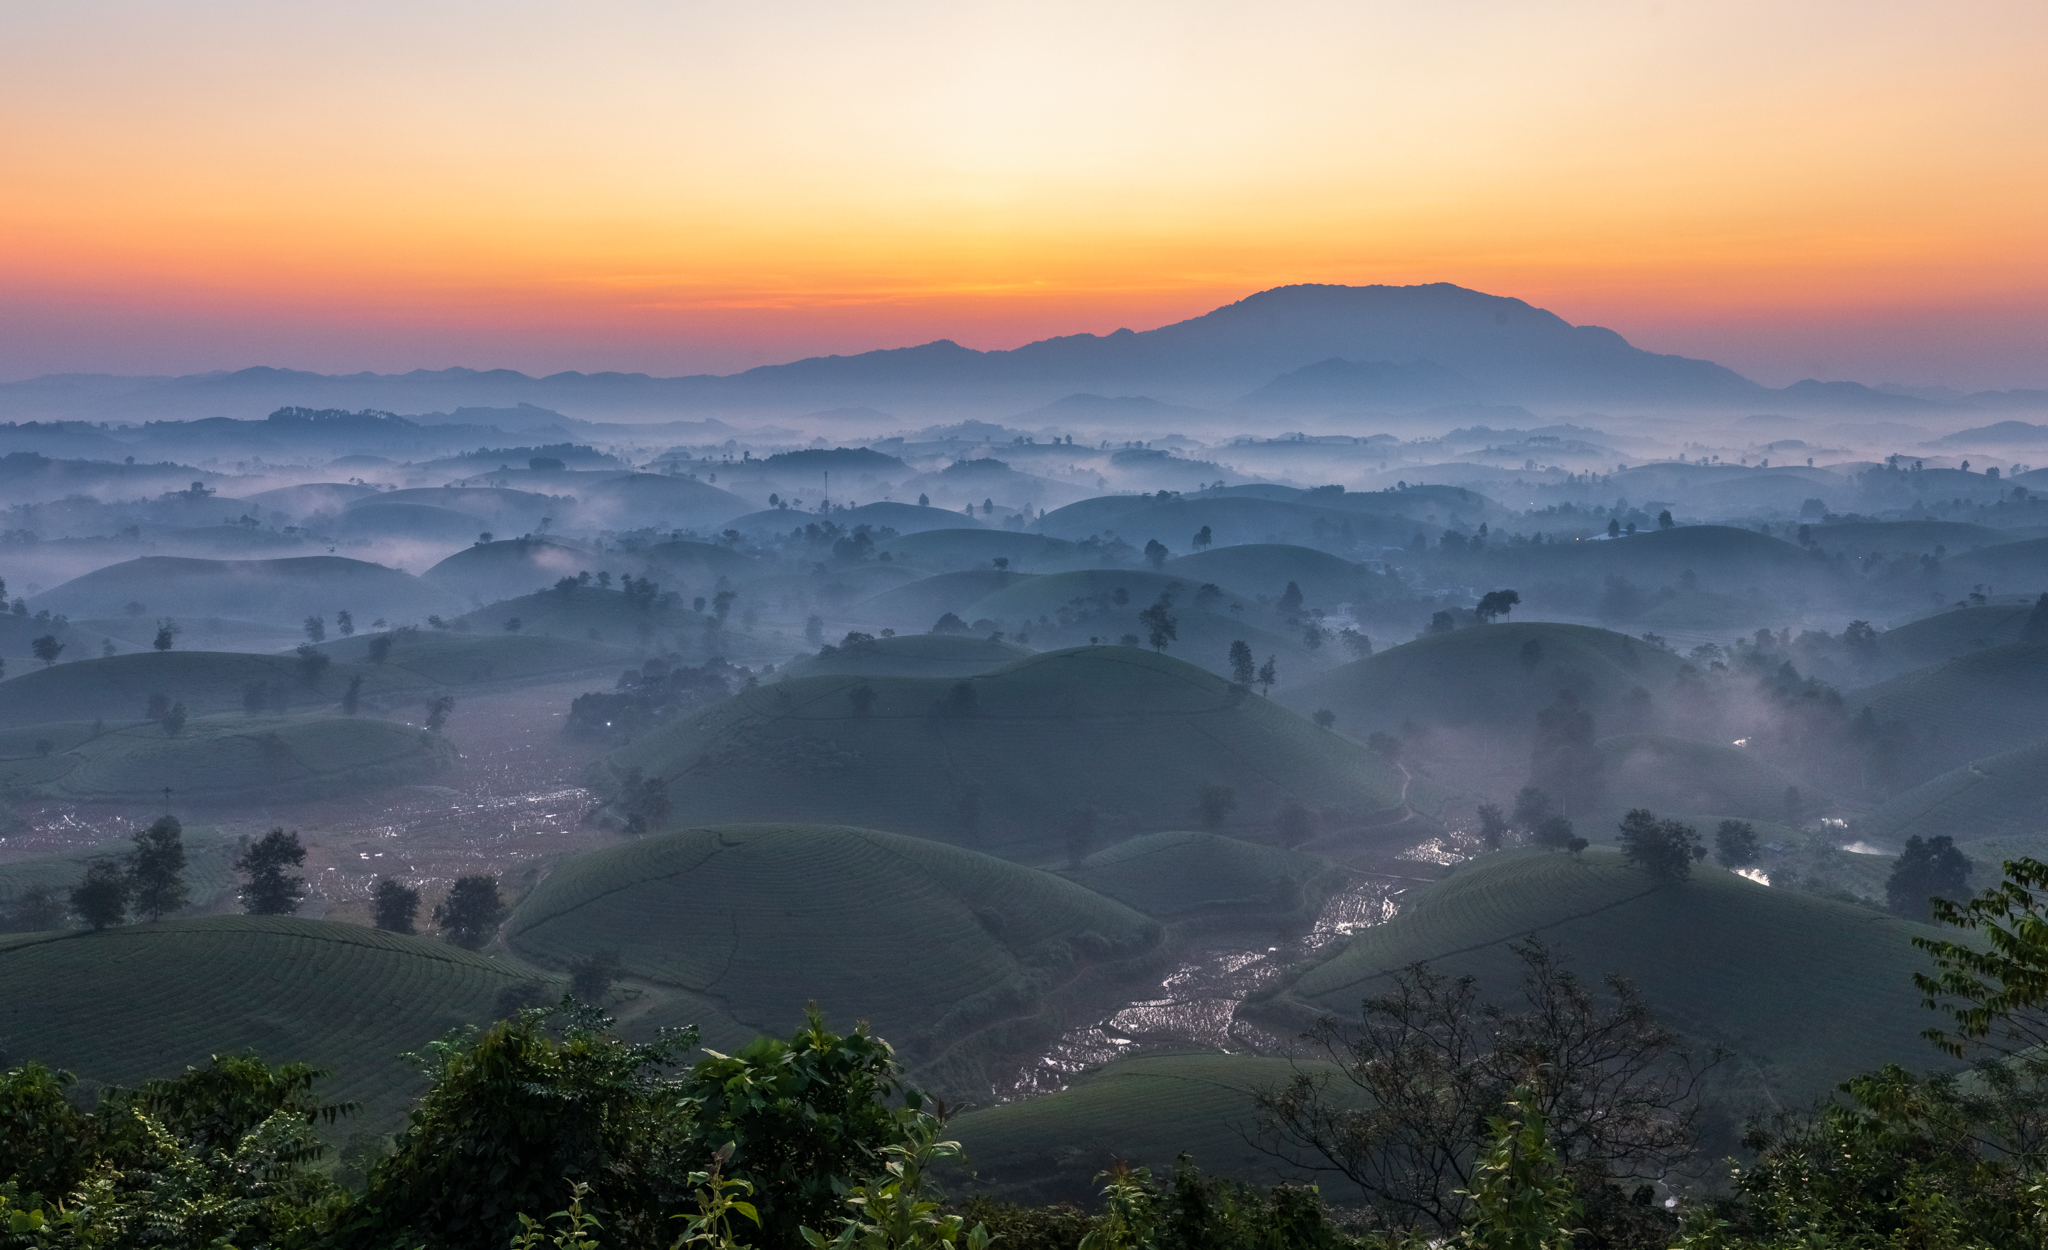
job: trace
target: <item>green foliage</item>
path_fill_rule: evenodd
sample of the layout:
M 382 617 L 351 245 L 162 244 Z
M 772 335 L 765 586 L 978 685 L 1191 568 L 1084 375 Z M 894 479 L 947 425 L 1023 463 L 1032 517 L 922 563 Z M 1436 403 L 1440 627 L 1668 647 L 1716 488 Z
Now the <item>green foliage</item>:
M 500 895 L 497 879 L 489 874 L 457 877 L 449 893 L 433 910 L 433 919 L 451 941 L 466 949 L 475 950 L 487 943 L 507 912 Z
M 839 1214 L 842 1195 L 882 1168 L 884 1149 L 903 1140 L 903 1116 L 888 1104 L 900 1094 L 914 1113 L 920 1107 L 918 1095 L 904 1089 L 892 1048 L 860 1025 L 843 1037 L 829 1032 L 815 1008 L 806 1024 L 788 1041 L 761 1037 L 731 1056 L 713 1052 L 694 1066 L 687 1083 L 696 1112 L 693 1140 L 709 1154 L 709 1142 L 733 1143 L 732 1175 L 754 1186 L 764 1241 L 773 1246 L 799 1246 L 799 1228 L 823 1225 Z
M 1715 838 L 1715 860 L 1725 868 L 1734 869 L 1756 862 L 1760 848 L 1760 840 L 1753 825 L 1746 821 L 1722 820 L 1717 828 Z
M 2001 883 L 1964 904 L 1937 897 L 1929 900 L 1935 921 L 1975 933 L 1979 940 L 1965 941 L 1915 936 L 1912 944 L 1929 954 L 1937 970 L 1932 974 L 1914 973 L 1913 981 L 1926 997 L 1927 1005 L 1945 1012 L 1953 1022 L 1952 1031 L 1932 1028 L 1924 1035 L 1941 1049 L 1960 1058 L 1971 1045 L 2017 1050 L 2048 1045 L 2048 913 L 2048 865 L 2028 857 L 2006 862 Z
M 571 1197 L 568 1207 L 547 1217 L 559 1227 L 551 1235 L 542 1222 L 521 1211 L 518 1216 L 522 1231 L 511 1240 L 511 1250 L 600 1250 L 600 1243 L 593 1234 L 601 1231 L 602 1225 L 596 1216 L 586 1213 L 583 1208 L 584 1201 L 590 1192 L 590 1185 L 580 1181 L 571 1181 L 569 1185 Z
M 760 1221 L 757 1208 L 747 1200 L 753 1193 L 753 1183 L 742 1179 L 724 1177 L 722 1172 L 736 1146 L 729 1142 L 714 1154 L 710 1169 L 690 1173 L 689 1182 L 694 1187 L 698 1210 L 695 1215 L 680 1215 L 673 1218 L 688 1220 L 683 1234 L 676 1243 L 675 1250 L 695 1245 L 712 1250 L 730 1250 L 738 1244 L 733 1233 L 733 1216 L 745 1218 L 758 1227 Z
M 1676 820 L 1660 820 L 1648 809 L 1636 808 L 1630 810 L 1621 821 L 1619 842 L 1625 858 L 1665 883 L 1683 881 L 1690 877 L 1692 864 L 1705 857 L 1706 850 L 1695 829 Z
M 182 826 L 174 816 L 164 815 L 134 837 L 135 851 L 131 854 L 129 872 L 132 891 L 132 907 L 137 914 L 153 921 L 184 907 L 190 897 L 182 875 L 186 866 L 186 855 L 182 840 Z
M 1154 1237 L 1157 1222 L 1156 1197 L 1152 1189 L 1150 1169 L 1131 1169 L 1120 1160 L 1112 1169 L 1096 1178 L 1105 1182 L 1102 1191 L 1103 1211 L 1095 1226 L 1079 1243 L 1078 1250 L 1158 1250 Z
M 305 851 L 295 831 L 288 833 L 279 826 L 248 846 L 234 861 L 234 869 L 247 877 L 240 892 L 245 912 L 252 915 L 287 915 L 295 912 L 307 889 L 305 878 L 288 874 L 287 869 L 304 863 Z
M 843 1217 L 840 1232 L 830 1239 L 805 1225 L 799 1232 L 814 1250 L 930 1250 L 963 1245 L 969 1250 L 986 1250 L 991 1238 L 981 1224 L 967 1231 L 963 1215 L 941 1213 L 941 1196 L 927 1179 L 933 1164 L 962 1157 L 958 1142 L 939 1140 L 940 1120 L 925 1112 L 912 1112 L 903 1119 L 903 1141 L 882 1147 L 883 1173 L 851 1189 L 844 1198 L 855 1214 Z
M 353 1245 L 499 1250 L 518 1231 L 520 1213 L 549 1209 L 565 1180 L 590 1185 L 588 1205 L 610 1234 L 628 1244 L 653 1241 L 655 1231 L 683 1198 L 690 1117 L 686 1095 L 664 1075 L 695 1041 L 694 1029 L 665 1033 L 653 1043 L 632 1046 L 609 1034 L 606 1019 L 564 1003 L 560 1009 L 528 1009 L 481 1032 L 461 1030 L 432 1045 L 419 1062 L 432 1084 L 397 1138 L 392 1156 L 377 1164 L 345 1232 Z M 550 1037 L 546 1025 L 559 1012 L 564 1018 L 561 1038 Z
M 420 901 L 419 891 L 389 878 L 380 878 L 373 890 L 372 899 L 373 924 L 379 929 L 402 934 L 413 934 Z
M 72 889 L 69 896 L 72 909 L 96 932 L 125 921 L 132 890 L 130 880 L 118 862 L 111 859 L 101 859 L 89 863 L 85 876 L 78 886 Z
M 95 1153 L 93 1126 L 88 1116 L 72 1108 L 65 1095 L 74 1082 L 74 1075 L 34 1062 L 0 1073 L 0 1182 L 12 1183 L 27 1193 L 55 1198 L 72 1191 L 90 1169 Z
M 1915 919 L 1929 919 L 1931 901 L 1937 897 L 1950 900 L 1960 900 L 1968 896 L 1968 881 L 1973 865 L 1956 847 L 1948 835 L 1938 835 L 1924 840 L 1916 835 L 1908 838 L 1886 883 L 1887 904 L 1894 912 Z
M 1572 1182 L 1549 1139 L 1546 1121 L 1535 1092 L 1525 1086 L 1516 1090 L 1507 1100 L 1506 1113 L 1488 1118 L 1491 1145 L 1474 1166 L 1469 1209 L 1458 1239 L 1469 1250 L 1569 1250 L 1575 1235 L 1585 1230 L 1575 1227 L 1583 1211 Z

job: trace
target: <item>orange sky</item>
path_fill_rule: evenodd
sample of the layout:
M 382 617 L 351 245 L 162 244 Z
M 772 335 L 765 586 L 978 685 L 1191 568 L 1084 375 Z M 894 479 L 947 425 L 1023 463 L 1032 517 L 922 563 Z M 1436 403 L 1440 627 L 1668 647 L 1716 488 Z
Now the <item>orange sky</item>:
M 0 378 L 67 370 L 186 371 L 264 363 L 338 371 L 465 365 L 691 372 L 948 337 L 990 348 L 1054 333 L 1157 325 L 1282 282 L 1458 281 L 1618 329 L 1645 347 L 1715 358 L 1770 383 L 1811 375 L 1979 386 L 2048 384 L 2048 6 L 2032 3 L 1372 3 L 762 3 L 265 3 L 18 0 L 0 10 Z

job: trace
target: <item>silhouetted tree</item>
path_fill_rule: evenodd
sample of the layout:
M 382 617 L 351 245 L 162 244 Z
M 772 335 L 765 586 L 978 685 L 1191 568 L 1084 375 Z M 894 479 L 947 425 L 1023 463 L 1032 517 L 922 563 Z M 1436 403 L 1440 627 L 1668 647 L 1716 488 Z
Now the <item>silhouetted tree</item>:
M 1276 606 L 1282 616 L 1293 616 L 1301 611 L 1304 600 L 1303 592 L 1297 583 L 1289 580 Z
M 467 949 L 477 949 L 485 944 L 505 914 L 497 879 L 489 874 L 457 877 L 446 897 L 433 910 L 433 919 L 450 941 Z
M 336 616 L 336 622 L 337 632 L 343 637 L 351 637 L 355 631 L 352 614 L 346 609 L 337 611 Z
M 1607 533 L 1610 538 L 1615 538 L 1620 536 L 1621 530 L 1621 525 L 1618 519 L 1611 519 L 1607 527 Z
M 444 729 L 448 718 L 456 703 L 450 695 L 443 695 L 428 700 L 425 705 L 426 713 L 425 728 L 429 733 L 438 734 Z
M 383 665 L 388 659 L 393 641 L 391 633 L 386 632 L 373 637 L 367 645 L 367 656 L 373 664 Z
M 1313 713 L 1312 720 L 1319 726 L 1326 729 L 1333 728 L 1336 717 L 1335 711 L 1328 708 L 1319 708 Z
M 972 632 L 970 626 L 955 613 L 947 612 L 942 615 L 929 632 L 936 634 L 966 634 Z
M 257 915 L 285 915 L 294 913 L 306 892 L 307 881 L 286 871 L 303 863 L 306 852 L 295 832 L 288 833 L 281 828 L 275 828 L 248 846 L 234 859 L 233 868 L 247 878 L 239 891 L 245 913 Z
M 153 648 L 159 652 L 166 652 L 172 649 L 175 639 L 182 631 L 182 627 L 170 617 L 157 620 L 157 628 L 153 641 Z
M 1662 529 L 1669 529 L 1675 526 L 1674 519 L 1669 509 L 1661 510 L 1656 519 L 1658 527 Z
M 1276 820 L 1276 832 L 1282 845 L 1291 848 L 1300 846 L 1312 839 L 1316 831 L 1316 818 L 1314 813 L 1297 799 L 1289 798 L 1283 802 Z
M 1532 841 L 1539 846 L 1576 852 L 1587 846 L 1586 840 L 1576 835 L 1573 823 L 1562 815 L 1552 814 L 1537 822 L 1531 830 Z
M 1233 681 L 1240 686 L 1248 688 L 1256 681 L 1256 664 L 1252 651 L 1244 640 L 1236 640 L 1231 643 L 1229 650 L 1229 662 Z
M 324 618 L 318 615 L 310 615 L 303 621 L 303 629 L 310 643 L 318 643 L 324 641 L 326 636 L 326 630 Z
M 1628 860 L 1664 881 L 1675 882 L 1689 879 L 1692 864 L 1706 856 L 1706 849 L 1696 830 L 1676 820 L 1660 820 L 1648 809 L 1636 808 L 1628 811 L 1620 824 L 1620 842 L 1624 855 Z
M 1546 791 L 1534 786 L 1525 786 L 1517 792 L 1513 810 L 1514 825 L 1530 832 L 1544 820 L 1558 812 L 1555 801 Z
M 160 722 L 167 736 L 175 737 L 180 735 L 187 722 L 188 716 L 186 705 L 180 700 L 173 702 L 162 718 Z
M 1162 592 L 1158 599 L 1149 607 L 1139 613 L 1139 621 L 1147 626 L 1150 642 L 1156 651 L 1163 652 L 1169 643 L 1176 639 L 1177 619 L 1170 614 L 1173 601 L 1171 593 Z
M 40 636 L 32 640 L 31 647 L 34 656 L 46 666 L 53 666 L 66 648 L 66 644 L 60 643 L 54 634 Z
M 1456 622 L 1453 613 L 1447 610 L 1441 610 L 1433 613 L 1425 632 L 1432 635 L 1447 634 L 1454 631 L 1456 627 Z
M 128 870 L 133 908 L 136 914 L 155 921 L 184 907 L 190 895 L 182 877 L 188 859 L 182 844 L 182 826 L 175 816 L 166 814 L 132 837 L 136 849 L 129 856 Z
M 622 968 L 619 952 L 611 949 L 601 949 L 570 963 L 570 994 L 579 1001 L 594 1006 L 601 1006 L 617 980 Z
M 421 897 L 418 891 L 387 877 L 379 879 L 372 892 L 372 914 L 375 927 L 382 930 L 403 934 L 413 934 Z
M 331 657 L 312 643 L 301 643 L 295 650 L 298 670 L 302 681 L 309 685 L 318 685 L 322 676 L 331 663 Z
M 1099 825 L 1099 813 L 1093 806 L 1082 805 L 1068 810 L 1058 818 L 1057 825 L 1062 837 L 1070 866 L 1078 867 L 1095 848 Z
M 1479 825 L 1478 833 L 1483 846 L 1489 850 L 1499 850 L 1503 844 L 1509 826 L 1501 808 L 1496 804 L 1489 802 L 1478 805 L 1476 812 Z
M 1489 591 L 1480 600 L 1475 610 L 1475 615 L 1481 620 L 1489 623 L 1497 617 L 1511 615 L 1513 607 L 1520 603 L 1521 599 L 1517 591 L 1510 589 Z
M 86 873 L 80 884 L 70 891 L 69 899 L 72 910 L 96 932 L 125 921 L 132 889 L 128 876 L 114 859 L 97 859 L 88 864 Z
M 1204 830 L 1214 831 L 1220 829 L 1225 819 L 1236 809 L 1237 801 L 1234 790 L 1227 785 L 1213 784 L 1200 787 L 1193 813 Z
M 354 716 L 359 712 L 362 677 L 358 674 L 351 677 L 343 695 L 341 706 L 345 715 Z
M 1923 839 L 1916 835 L 1908 839 L 1887 881 L 1886 890 L 1887 905 L 1894 913 L 1923 921 L 1931 916 L 1930 899 L 1938 897 L 1955 903 L 1969 898 L 1968 880 L 1973 868 L 1973 863 L 1956 848 L 1949 834 Z
M 1370 638 L 1359 630 L 1348 626 L 1340 630 L 1339 637 L 1345 647 L 1354 659 L 1369 658 L 1373 653 L 1373 647 Z
M 1162 568 L 1165 561 L 1170 555 L 1170 550 L 1155 538 L 1148 540 L 1143 551 L 1144 557 L 1149 564 L 1156 570 Z
M 1760 840 L 1754 827 L 1747 822 L 1738 820 L 1723 820 L 1718 825 L 1715 836 L 1715 859 L 1722 866 L 1731 870 L 1754 863 L 1760 854 Z
M 1262 693 L 1269 696 L 1271 686 L 1277 682 L 1277 676 L 1276 657 L 1269 655 L 1268 659 L 1260 666 L 1257 676 L 1257 680 L 1262 688 Z
M 1562 691 L 1554 703 L 1539 713 L 1530 766 L 1530 783 L 1560 797 L 1567 811 L 1583 810 L 1596 800 L 1603 786 L 1603 768 L 1596 748 L 1595 722 L 1590 712 L 1579 704 L 1575 695 Z
M 1195 550 L 1205 550 L 1214 543 L 1211 526 L 1204 524 L 1193 537 L 1191 544 Z
M 4 927 L 8 932 L 36 932 L 56 930 L 65 927 L 65 904 L 49 886 L 31 886 L 19 896 L 7 915 Z
M 1390 762 L 1398 761 L 1403 744 L 1398 736 L 1381 731 L 1375 731 L 1368 736 L 1366 744 L 1369 750 Z

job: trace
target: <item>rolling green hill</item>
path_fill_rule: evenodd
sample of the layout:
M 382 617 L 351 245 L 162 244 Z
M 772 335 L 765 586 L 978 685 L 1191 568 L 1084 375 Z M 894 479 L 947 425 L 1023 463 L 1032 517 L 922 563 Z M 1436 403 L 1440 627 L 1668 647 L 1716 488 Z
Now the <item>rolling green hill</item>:
M 1031 649 L 1007 642 L 966 635 L 906 634 L 831 649 L 830 653 L 798 658 L 781 668 L 782 680 L 823 675 L 950 678 L 968 677 L 988 672 L 1032 654 Z
M 2031 605 L 2004 604 L 1963 608 L 1937 613 L 1885 631 L 1877 635 L 1875 663 L 1882 675 L 1895 675 L 1944 662 L 1978 650 L 2018 642 L 2032 610 Z
M 1612 840 L 1618 814 L 1630 808 L 1646 806 L 1660 815 L 1693 819 L 1709 816 L 1783 820 L 1787 817 L 1786 794 L 1799 781 L 1753 752 L 1735 746 L 1661 735 L 1635 734 L 1604 738 L 1595 746 L 1604 768 L 1604 797 L 1579 832 L 1595 841 Z M 1802 787 L 1802 812 L 1826 801 L 1809 785 Z
M 877 552 L 888 552 L 893 559 L 935 569 L 958 570 L 987 565 L 995 558 L 1007 558 L 1013 571 L 1036 572 L 1057 571 L 1087 557 L 1074 544 L 1038 534 L 1003 530 L 950 528 L 902 535 L 879 542 Z
M 365 622 L 377 617 L 409 621 L 452 610 L 456 603 L 441 587 L 381 565 L 331 555 L 264 560 L 212 560 L 150 555 L 96 570 L 37 595 L 32 607 L 76 617 L 118 617 L 128 613 L 130 602 L 143 604 L 142 616 L 217 617 L 294 624 L 309 615 L 331 616 L 338 610 L 349 610 Z
M 1997 591 L 2034 594 L 2048 588 L 2048 539 L 2036 538 L 1981 547 L 1946 561 L 1944 565 L 1945 581 L 1952 585 L 1965 586 L 1972 582 L 1988 583 Z
M 255 1049 L 271 1062 L 306 1061 L 334 1073 L 319 1089 L 326 1098 L 364 1102 L 361 1116 L 343 1121 L 335 1136 L 393 1130 L 422 1084 L 416 1068 L 400 1059 L 459 1025 L 495 1019 L 499 994 L 519 983 L 547 977 L 510 960 L 472 954 L 441 942 L 355 926 L 283 917 L 232 916 L 192 919 L 88 931 L 0 936 L 0 1064 L 36 1059 L 95 1081 L 128 1084 L 205 1064 L 208 1055 Z
M 661 729 L 613 754 L 614 771 L 637 769 L 663 786 L 670 826 L 756 819 L 847 820 L 955 841 L 1031 863 L 1060 855 L 1058 815 L 1083 803 L 1100 809 L 1105 836 L 1185 826 L 1203 785 L 1233 786 L 1238 804 L 1225 829 L 1269 841 L 1278 809 L 1290 797 L 1327 812 L 1326 829 L 1397 819 L 1403 808 L 1403 777 L 1363 748 L 1187 663 L 1130 647 L 1091 647 L 1034 655 L 982 676 L 963 679 L 804 677 L 747 690 L 684 723 Z M 863 712 L 853 696 L 862 689 L 874 694 Z M 1433 802 L 1419 788 L 1410 802 Z
M 112 841 L 69 849 L 49 856 L 0 862 L 0 920 L 4 920 L 9 907 L 25 893 L 38 887 L 54 891 L 60 898 L 83 879 L 87 866 L 93 859 L 125 857 L 135 849 L 131 839 L 124 837 Z M 239 882 L 232 868 L 238 844 L 212 827 L 186 826 L 181 834 L 188 861 L 183 875 L 190 893 L 189 910 L 202 912 L 232 905 Z
M 1937 667 L 1915 671 L 1846 696 L 1850 707 L 1868 705 L 1882 726 L 1903 726 L 1912 736 L 1913 748 L 1902 760 L 1904 781 L 1916 782 L 1962 764 L 2048 736 L 2041 713 L 2048 708 L 2048 643 L 2013 643 L 1971 651 Z
M 1067 1201 L 1090 1204 L 1101 1185 L 1094 1177 L 1120 1160 L 1152 1168 L 1156 1177 L 1170 1177 L 1179 1154 L 1185 1150 L 1205 1172 L 1260 1183 L 1305 1179 L 1256 1147 L 1253 1091 L 1284 1083 L 1300 1068 L 1315 1069 L 1323 1065 L 1275 1057 L 1207 1052 L 1132 1055 L 1078 1076 L 1064 1089 L 1036 1097 L 970 1110 L 948 1123 L 949 1134 L 962 1142 L 973 1177 L 955 1182 L 950 1188 L 1028 1203 Z M 1341 1200 L 1342 1191 L 1322 1177 L 1326 1196 Z
M 1895 796 L 1855 823 L 1859 836 L 1895 847 L 1911 836 L 1949 835 L 1959 842 L 1989 838 L 2005 838 L 2048 830 L 2048 742 L 2037 743 L 1966 763 Z
M 1094 891 L 1159 919 L 1169 919 L 1200 914 L 1260 914 L 1306 918 L 1348 878 L 1328 861 L 1307 854 L 1203 832 L 1166 831 L 1128 839 L 1093 854 L 1063 875 Z
M 381 720 L 324 716 L 250 719 L 239 715 L 194 719 L 174 738 L 152 721 L 109 729 L 62 751 L 0 760 L 0 784 L 30 795 L 62 800 L 139 802 L 160 801 L 167 787 L 183 801 L 223 802 L 297 796 L 328 796 L 423 780 L 450 765 L 454 751 L 443 739 L 426 737 L 416 728 Z
M 1277 1024 L 1324 1012 L 1355 1015 L 1360 998 L 1388 990 L 1388 971 L 1426 960 L 1443 971 L 1476 974 L 1488 999 L 1505 1003 L 1516 994 L 1517 966 L 1506 945 L 1533 933 L 1556 946 L 1587 979 L 1613 971 L 1629 977 L 1668 1021 L 1698 1042 L 1727 1044 L 1736 1054 L 1711 1092 L 1715 1101 L 1738 1110 L 1805 1104 L 1854 1072 L 1890 1061 L 1934 1067 L 1939 1057 L 1918 1035 L 1931 1021 L 1909 976 L 1926 965 L 1908 939 L 1934 930 L 1857 906 L 1763 886 L 1705 865 L 1688 882 L 1662 887 L 1612 851 L 1596 847 L 1579 856 L 1541 851 L 1508 851 L 1462 865 L 1437 884 L 1413 892 L 1393 921 L 1361 931 L 1335 956 L 1308 971 L 1267 1005 Z
M 1308 605 L 1334 609 L 1338 604 L 1368 598 L 1374 589 L 1385 586 L 1381 577 L 1352 562 L 1309 547 L 1281 544 L 1252 543 L 1216 548 L 1168 561 L 1162 571 L 1195 586 L 1205 583 L 1236 587 L 1278 601 L 1291 581 L 1299 586 Z
M 531 959 L 559 967 L 602 948 L 617 951 L 628 976 L 688 994 L 692 1010 L 709 1001 L 746 1030 L 782 1034 L 801 1021 L 805 1003 L 816 1000 L 842 1025 L 865 1018 L 919 1067 L 958 1089 L 987 1088 L 986 1060 L 1051 1038 L 1067 1026 L 1059 1010 L 1063 987 L 1151 953 L 1161 938 L 1159 927 L 1138 913 L 1058 877 L 941 843 L 850 827 L 741 825 L 679 832 L 573 857 L 548 876 L 519 904 L 507 927 L 509 945 Z
M 890 588 L 863 602 L 858 609 L 861 616 L 906 632 L 927 630 L 946 613 L 962 614 L 980 600 L 1029 578 L 1033 575 L 987 569 L 943 573 Z M 962 619 L 970 623 L 976 618 L 963 615 Z
M 524 537 L 475 544 L 451 555 L 425 571 L 420 578 L 462 601 L 477 606 L 523 595 L 554 585 L 560 578 L 605 569 L 613 559 L 589 547 L 561 539 L 529 535 Z

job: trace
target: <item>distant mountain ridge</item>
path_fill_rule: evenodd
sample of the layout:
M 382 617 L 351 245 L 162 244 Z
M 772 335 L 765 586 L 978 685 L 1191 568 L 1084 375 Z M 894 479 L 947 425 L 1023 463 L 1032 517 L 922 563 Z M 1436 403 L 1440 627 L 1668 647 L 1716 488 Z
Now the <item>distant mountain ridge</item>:
M 402 374 L 327 375 L 266 367 L 172 378 L 58 374 L 0 386 L 0 417 L 18 419 L 259 418 L 280 407 L 377 409 L 471 417 L 476 409 L 520 410 L 525 428 L 547 428 L 562 409 L 596 419 L 702 418 L 729 415 L 791 419 L 822 410 L 868 409 L 914 422 L 931 414 L 1001 416 L 1058 405 L 1067 397 L 1087 396 L 1102 416 L 1118 404 L 1134 412 L 1140 399 L 1175 408 L 1254 414 L 1269 411 L 1407 411 L 1456 403 L 1564 403 L 1934 410 L 1941 403 L 1846 382 L 1804 382 L 1774 391 L 1710 361 L 1643 351 L 1608 328 L 1574 325 L 1525 301 L 1438 283 L 1414 286 L 1293 285 L 1262 291 L 1194 318 L 1149 330 L 1053 337 L 1006 350 L 981 351 L 947 340 L 845 356 L 820 356 L 731 374 L 661 378 L 639 373 L 559 373 L 537 378 L 511 370 L 416 370 Z M 1987 407 L 2029 406 L 2033 396 L 1988 394 L 1964 402 Z

